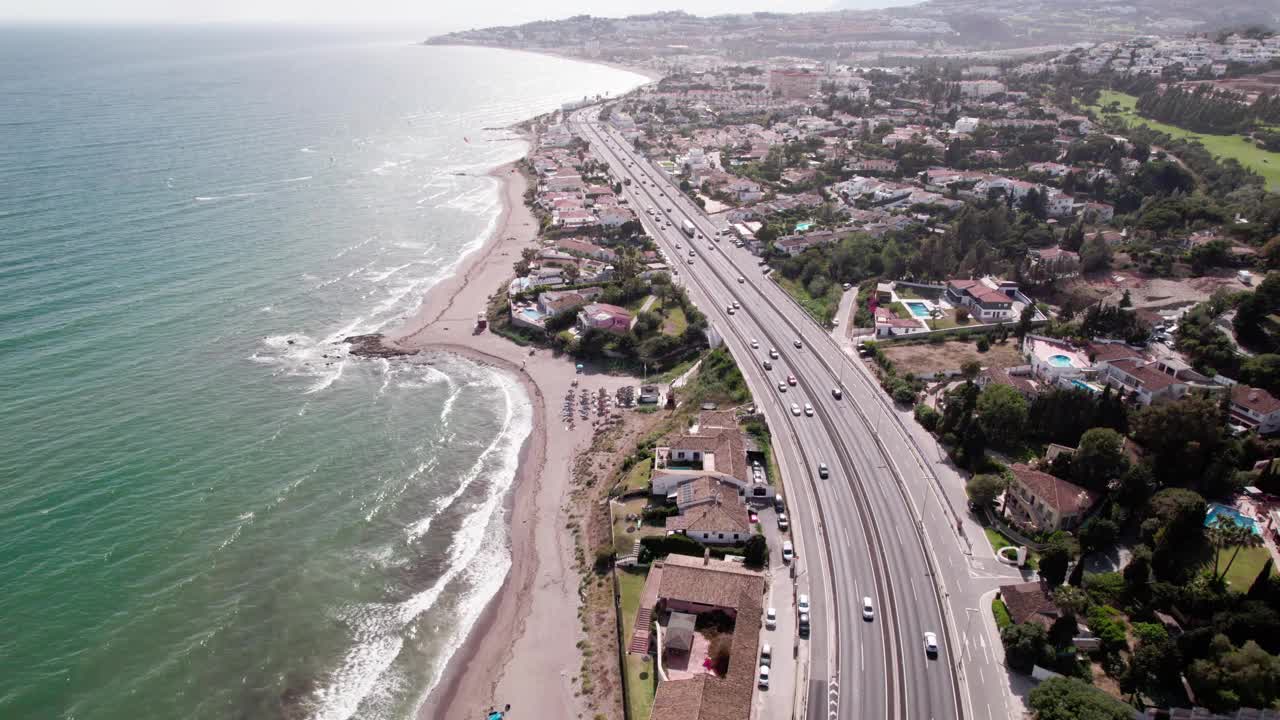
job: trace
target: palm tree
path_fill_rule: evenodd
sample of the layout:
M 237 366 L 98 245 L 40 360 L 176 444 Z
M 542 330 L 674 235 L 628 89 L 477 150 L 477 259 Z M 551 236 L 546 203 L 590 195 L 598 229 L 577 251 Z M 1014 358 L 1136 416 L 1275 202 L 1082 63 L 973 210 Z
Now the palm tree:
M 1241 549 L 1245 547 L 1255 547 L 1262 544 L 1262 538 L 1255 533 L 1252 528 L 1243 526 L 1224 516 L 1219 516 L 1214 523 L 1206 532 L 1209 543 L 1215 549 L 1214 581 L 1222 582 L 1238 555 Z M 1218 570 L 1221 549 L 1235 548 L 1227 564 L 1219 575 Z

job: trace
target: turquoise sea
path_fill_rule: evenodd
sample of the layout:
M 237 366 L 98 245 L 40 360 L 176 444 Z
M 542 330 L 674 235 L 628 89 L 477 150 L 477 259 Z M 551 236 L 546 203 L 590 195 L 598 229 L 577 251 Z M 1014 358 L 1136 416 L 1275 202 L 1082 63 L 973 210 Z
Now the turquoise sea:
M 539 56 L 484 49 L 423 47 L 412 37 L 295 29 L 12 26 L 0 28 L 0 402 L 5 413 L 0 469 L 0 718 L 405 718 L 433 684 L 508 568 L 503 505 L 531 419 L 529 400 L 510 378 L 460 360 L 431 365 L 349 359 L 340 338 L 394 327 L 491 227 L 498 212 L 497 184 L 484 172 L 525 152 L 524 144 L 499 128 L 589 94 L 627 91 L 643 79 L 619 70 Z

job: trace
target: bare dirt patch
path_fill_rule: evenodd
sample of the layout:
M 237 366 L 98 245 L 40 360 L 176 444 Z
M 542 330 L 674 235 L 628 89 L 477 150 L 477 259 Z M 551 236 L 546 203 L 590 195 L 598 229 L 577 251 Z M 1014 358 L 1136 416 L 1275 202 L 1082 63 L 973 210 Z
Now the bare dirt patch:
M 935 373 L 958 370 L 966 361 L 975 360 L 984 368 L 1011 367 L 1025 364 L 1019 351 L 1016 339 L 1010 339 L 1003 344 L 994 343 L 986 353 L 978 352 L 975 343 L 964 341 L 948 341 L 937 345 L 926 343 L 905 345 L 888 343 L 881 345 L 881 349 L 894 365 L 899 376 L 912 373 L 918 377 L 931 378 Z

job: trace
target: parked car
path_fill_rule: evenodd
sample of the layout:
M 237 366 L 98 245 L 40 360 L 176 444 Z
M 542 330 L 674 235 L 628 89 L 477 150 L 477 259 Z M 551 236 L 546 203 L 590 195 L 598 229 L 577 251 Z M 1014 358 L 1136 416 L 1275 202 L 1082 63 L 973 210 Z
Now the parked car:
M 773 629 L 776 627 L 777 617 L 777 612 L 775 608 L 771 607 L 766 609 L 765 621 L 766 629 Z
M 761 665 L 759 668 L 758 683 L 758 687 L 763 690 L 767 690 L 769 687 L 769 677 L 770 669 L 768 665 Z
M 779 494 L 774 497 L 774 507 L 776 511 L 781 512 L 785 511 L 786 506 L 783 494 Z
M 924 640 L 923 644 L 926 655 L 931 658 L 936 658 L 939 652 L 936 634 L 933 632 L 926 632 L 924 635 Z
M 781 531 L 787 531 L 789 528 L 789 522 L 785 512 L 780 512 L 777 516 L 777 522 L 778 526 Z
M 798 618 L 798 634 L 802 637 L 808 637 L 810 632 L 810 618 L 808 612 L 800 612 Z
M 797 611 L 804 613 L 808 613 L 810 610 L 810 604 L 808 594 L 799 594 L 797 602 Z
M 761 648 L 760 659 L 760 666 L 771 666 L 771 645 L 768 643 L 764 643 Z
M 794 551 L 792 543 L 789 541 L 784 541 L 782 549 L 782 555 L 784 563 L 790 563 L 794 557 Z

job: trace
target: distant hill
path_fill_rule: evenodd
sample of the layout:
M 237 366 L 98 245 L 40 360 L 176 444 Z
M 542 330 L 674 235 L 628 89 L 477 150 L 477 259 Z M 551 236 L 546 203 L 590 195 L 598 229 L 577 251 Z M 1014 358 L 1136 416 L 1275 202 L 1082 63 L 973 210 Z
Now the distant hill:
M 1252 25 L 1280 27 L 1280 0 L 1229 0 L 1215 3 L 1202 0 L 934 0 L 897 7 L 883 7 L 887 3 L 908 3 L 912 0 L 836 0 L 840 9 L 810 13 L 755 13 L 700 17 L 677 11 L 613 18 L 582 15 L 562 20 L 535 22 L 517 26 L 482 28 L 431 38 L 429 44 L 468 44 L 529 49 L 551 49 L 570 54 L 623 61 L 645 61 L 672 55 L 716 55 L 740 61 L 786 56 L 823 60 L 1038 48 L 1153 34 L 1170 35 Z

